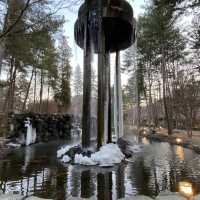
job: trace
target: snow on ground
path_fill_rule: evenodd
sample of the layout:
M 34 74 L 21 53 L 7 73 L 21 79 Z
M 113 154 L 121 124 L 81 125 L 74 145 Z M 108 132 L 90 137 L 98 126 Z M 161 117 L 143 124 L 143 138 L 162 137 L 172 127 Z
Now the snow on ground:
M 67 163 L 71 161 L 71 159 L 68 155 L 64 155 L 62 159 L 61 160 L 62 162 Z
M 121 162 L 125 157 L 125 156 L 121 151 L 117 144 L 110 143 L 110 144 L 103 145 L 98 152 L 92 154 L 91 157 L 85 156 L 84 156 L 81 154 L 76 154 L 74 160 L 74 161 L 76 164 L 85 165 L 91 165 L 109 166 L 113 166 L 113 165 Z M 68 145 L 60 148 L 57 152 L 57 158 L 60 158 L 62 162 L 66 163 L 70 161 L 72 159 L 67 155 L 65 155 L 73 146 Z
M 102 146 L 98 152 L 92 154 L 91 157 L 84 156 L 80 154 L 76 154 L 75 157 L 75 162 L 76 164 L 87 165 L 92 165 L 109 166 L 113 166 L 113 165 L 121 162 L 125 157 L 125 155 L 123 154 L 118 146 L 118 145 L 110 143 L 111 144 L 107 144 L 103 146 Z
M 13 143 L 11 142 L 6 145 L 9 147 L 16 148 L 21 147 L 21 144 Z

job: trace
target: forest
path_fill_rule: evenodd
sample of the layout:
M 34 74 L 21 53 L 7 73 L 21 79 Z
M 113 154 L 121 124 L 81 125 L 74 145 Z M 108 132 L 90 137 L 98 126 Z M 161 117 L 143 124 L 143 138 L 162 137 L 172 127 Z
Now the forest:
M 139 17 L 137 23 L 137 40 L 136 44 L 125 52 L 124 57 L 123 70 L 127 73 L 132 74 L 129 78 L 128 83 L 123 90 L 124 94 L 124 109 L 128 111 L 126 114 L 127 119 L 131 119 L 130 116 L 132 116 L 134 123 L 145 126 L 164 127 L 168 128 L 168 133 L 171 134 L 173 129 L 185 129 L 190 136 L 194 129 L 199 129 L 200 112 L 200 67 L 199 63 L 200 59 L 199 55 L 200 45 L 200 1 L 164 1 L 154 0 L 146 3 L 144 14 Z

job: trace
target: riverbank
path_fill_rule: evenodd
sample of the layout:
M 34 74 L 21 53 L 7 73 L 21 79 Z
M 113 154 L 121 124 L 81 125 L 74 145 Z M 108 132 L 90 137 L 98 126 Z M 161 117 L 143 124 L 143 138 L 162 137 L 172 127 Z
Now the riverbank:
M 200 131 L 193 131 L 193 133 L 192 137 L 188 137 L 187 132 L 184 130 L 176 130 L 178 129 L 173 130 L 173 131 L 172 135 L 168 135 L 167 129 L 163 128 L 156 128 L 154 133 L 153 135 L 149 129 L 150 128 L 145 127 L 141 128 L 139 132 L 139 134 L 136 128 L 137 127 L 127 127 L 128 130 L 126 136 L 125 134 L 125 139 L 132 141 L 132 135 L 136 135 L 142 138 L 146 138 L 152 141 L 161 142 L 165 142 L 169 143 L 173 145 L 177 145 L 190 149 L 199 154 L 200 154 Z
M 187 133 L 185 131 L 181 130 L 174 130 L 172 135 L 168 135 L 167 133 L 167 129 L 166 129 L 160 128 L 162 129 L 157 129 L 155 130 L 155 134 L 151 134 L 143 135 L 144 136 L 151 140 L 161 142 L 167 142 L 173 145 L 179 145 L 192 150 L 197 153 L 200 154 L 200 132 L 198 132 L 196 131 L 195 133 L 192 137 L 188 137 Z

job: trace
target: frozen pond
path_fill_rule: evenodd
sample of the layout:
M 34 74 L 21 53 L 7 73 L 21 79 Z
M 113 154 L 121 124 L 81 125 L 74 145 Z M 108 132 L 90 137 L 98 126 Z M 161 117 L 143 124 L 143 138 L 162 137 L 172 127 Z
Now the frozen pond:
M 194 193 L 199 193 L 200 189 L 200 156 L 190 150 L 177 146 L 172 146 L 167 143 L 149 143 L 147 139 L 143 139 L 139 142 L 145 144 L 143 151 L 134 155 L 130 160 L 112 168 L 87 167 L 67 165 L 64 165 L 57 160 L 55 151 L 65 143 L 73 143 L 68 141 L 57 142 L 53 142 L 46 144 L 37 144 L 30 147 L 22 148 L 14 151 L 6 160 L 0 161 L 0 187 L 4 193 L 15 192 L 27 196 L 33 195 L 45 198 L 49 198 L 57 200 L 64 200 L 69 196 L 89 197 L 94 196 L 101 200 L 105 200 L 116 199 L 131 195 L 138 194 L 146 195 L 151 197 L 155 197 L 162 191 L 169 190 L 173 192 L 179 191 L 180 182 L 186 182 L 191 183 Z M 73 142 L 75 142 L 79 139 L 74 139 Z

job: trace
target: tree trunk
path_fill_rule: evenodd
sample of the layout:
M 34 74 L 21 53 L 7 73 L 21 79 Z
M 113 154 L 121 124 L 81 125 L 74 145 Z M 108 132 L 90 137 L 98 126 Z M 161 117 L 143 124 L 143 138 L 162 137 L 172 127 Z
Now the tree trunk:
M 41 73 L 40 82 L 40 97 L 39 110 L 40 114 L 42 111 L 42 105 L 43 101 L 42 103 L 43 97 L 43 81 L 44 77 L 42 76 L 44 76 L 43 71 L 43 69 L 41 69 Z
M 8 112 L 10 107 L 11 94 L 12 88 L 13 77 L 14 63 L 14 59 L 15 58 L 11 57 L 10 62 L 9 78 L 9 84 L 8 89 L 4 103 L 3 110 L 3 112 Z
M 34 69 L 33 67 L 30 80 L 28 86 L 25 97 L 22 108 L 22 112 L 24 112 L 26 105 L 27 100 L 28 98 L 31 85 L 34 73 Z
M 49 100 L 50 90 L 49 79 L 48 81 L 48 85 L 47 98 L 47 104 L 46 113 L 50 112 L 49 111 Z
M 161 65 L 162 71 L 163 87 L 163 100 L 165 115 L 167 124 L 168 132 L 169 135 L 172 135 L 172 129 L 171 120 L 169 116 L 169 112 L 168 107 L 166 96 L 166 65 L 165 60 L 164 49 L 162 46 L 162 67 Z
M 34 77 L 35 75 L 34 80 L 35 78 L 34 83 L 34 95 L 33 100 L 34 98 L 33 107 L 33 111 L 36 112 L 36 95 L 37 81 L 37 71 L 35 66 L 34 73 Z

